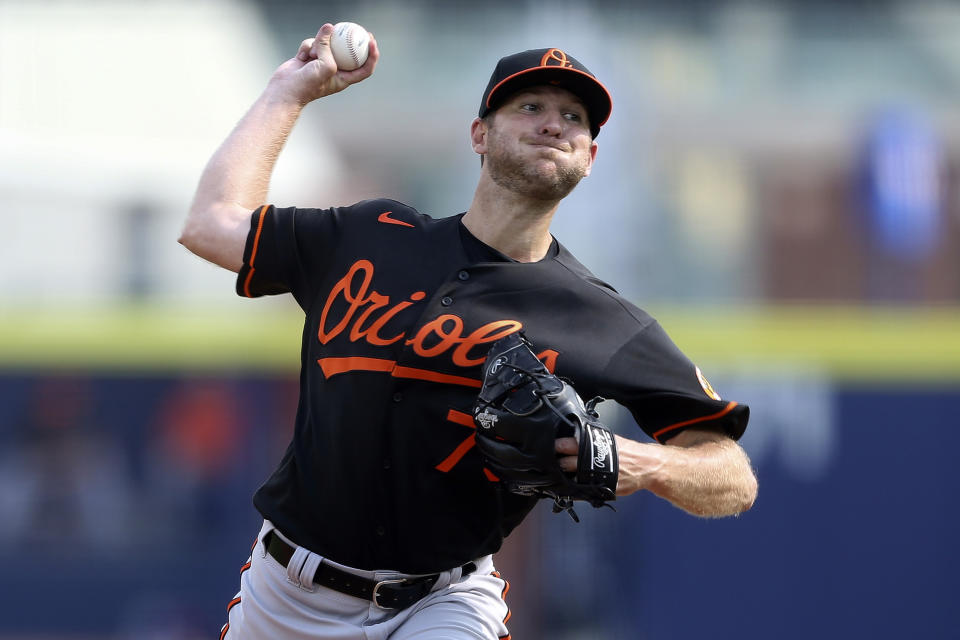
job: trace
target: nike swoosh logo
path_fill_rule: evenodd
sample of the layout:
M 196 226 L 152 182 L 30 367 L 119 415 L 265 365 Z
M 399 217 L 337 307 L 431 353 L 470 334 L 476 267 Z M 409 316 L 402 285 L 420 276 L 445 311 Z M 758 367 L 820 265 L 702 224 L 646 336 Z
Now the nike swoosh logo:
M 407 222 L 390 217 L 391 211 L 382 212 L 378 218 L 378 222 L 397 225 L 408 227 L 414 227 L 414 225 Z

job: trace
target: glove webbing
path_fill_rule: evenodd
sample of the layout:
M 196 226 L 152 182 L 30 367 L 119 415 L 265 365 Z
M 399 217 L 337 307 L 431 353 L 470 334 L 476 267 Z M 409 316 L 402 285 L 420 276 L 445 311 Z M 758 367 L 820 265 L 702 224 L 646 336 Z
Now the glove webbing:
M 510 386 L 508 390 L 503 393 L 501 397 L 510 393 L 532 381 L 538 387 L 531 392 L 536 396 L 542 396 L 547 394 L 551 391 L 545 388 L 542 382 L 542 378 L 550 378 L 553 374 L 545 374 L 529 370 L 504 361 L 500 366 L 509 368 L 526 376 Z M 553 500 L 552 513 L 567 512 L 576 523 L 581 522 L 573 506 L 574 501 L 571 497 L 553 495 L 546 492 L 537 491 L 536 493 L 542 497 L 548 497 Z M 529 411 L 521 413 L 513 410 L 506 406 L 506 400 L 502 406 L 514 415 L 522 417 L 533 414 L 544 404 L 564 423 L 575 429 L 567 417 L 563 414 L 550 402 L 545 402 L 541 399 L 539 405 L 534 405 Z M 600 397 L 596 397 L 584 404 L 585 411 L 595 418 L 600 417 L 595 409 L 596 405 L 604 399 Z M 608 502 L 593 503 L 593 507 L 604 506 L 616 511 L 615 507 Z

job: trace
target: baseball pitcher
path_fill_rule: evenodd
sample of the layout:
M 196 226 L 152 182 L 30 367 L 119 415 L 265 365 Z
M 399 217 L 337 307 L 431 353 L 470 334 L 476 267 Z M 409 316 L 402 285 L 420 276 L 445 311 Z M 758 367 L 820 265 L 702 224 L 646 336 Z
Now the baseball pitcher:
M 600 130 L 611 114 L 612 100 L 604 85 L 568 51 L 557 48 L 524 51 L 501 58 L 484 88 L 478 83 L 479 111 L 469 126 L 469 143 L 482 160 L 476 189 L 465 211 L 428 216 L 398 201 L 379 199 L 321 209 L 266 204 L 269 181 L 278 155 L 304 107 L 372 77 L 381 53 L 372 36 L 366 61 L 357 70 L 339 70 L 329 47 L 334 26 L 326 24 L 273 73 L 264 91 L 208 162 L 179 240 L 194 254 L 237 273 L 236 292 L 243 297 L 291 294 L 304 312 L 299 403 L 290 447 L 252 499 L 264 519 L 220 639 L 508 639 L 507 583 L 494 567 L 492 555 L 540 499 L 575 518 L 577 509 L 602 507 L 637 491 L 649 491 L 695 515 L 713 517 L 744 512 L 756 498 L 756 476 L 737 441 L 748 424 L 748 406 L 721 398 L 655 320 L 589 271 L 549 231 L 557 206 L 594 167 Z M 648 441 L 616 436 L 602 423 L 594 407 L 603 399 L 626 406 Z

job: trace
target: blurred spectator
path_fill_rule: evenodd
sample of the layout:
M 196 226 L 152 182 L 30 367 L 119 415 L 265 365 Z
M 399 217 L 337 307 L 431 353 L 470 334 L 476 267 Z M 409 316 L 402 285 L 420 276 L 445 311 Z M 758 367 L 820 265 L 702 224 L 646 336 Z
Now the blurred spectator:
M 32 386 L 23 421 L 15 426 L 11 445 L 3 457 L 0 467 L 0 539 L 10 542 L 52 548 L 75 549 L 78 544 L 98 548 L 110 548 L 126 543 L 131 505 L 129 473 L 123 452 L 94 419 L 94 400 L 88 379 L 55 376 L 40 379 Z
M 870 248 L 868 291 L 870 299 L 909 301 L 922 301 L 924 265 L 930 262 L 942 242 L 943 221 L 944 169 L 943 146 L 938 134 L 929 121 L 920 114 L 907 109 L 888 108 L 868 120 L 859 159 L 861 201 Z
M 247 423 L 239 408 L 240 397 L 232 383 L 224 380 L 188 378 L 177 383 L 158 409 L 151 434 L 146 444 L 150 499 L 157 513 L 164 514 L 153 530 L 154 536 L 162 531 L 165 537 L 193 536 L 215 528 L 220 519 L 229 515 L 225 510 L 223 497 L 232 473 L 242 466 L 244 451 L 247 447 Z
M 865 246 L 862 227 L 854 214 L 848 187 L 849 179 L 843 165 L 824 151 L 813 155 L 800 155 L 790 158 L 768 159 L 760 170 L 761 181 L 760 206 L 763 212 L 761 227 L 762 274 L 763 292 L 767 299 L 794 301 L 845 301 L 863 299 L 865 294 Z

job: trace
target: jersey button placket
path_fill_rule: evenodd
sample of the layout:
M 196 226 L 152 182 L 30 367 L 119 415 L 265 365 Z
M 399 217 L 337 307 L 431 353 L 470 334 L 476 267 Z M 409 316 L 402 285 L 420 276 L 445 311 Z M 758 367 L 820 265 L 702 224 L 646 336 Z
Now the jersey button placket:
M 465 270 L 460 270 L 457 276 L 460 281 L 464 281 L 469 280 L 470 276 L 469 272 Z
M 445 296 L 441 299 L 440 304 L 445 307 L 446 307 L 450 306 L 453 302 L 453 298 L 449 296 Z

